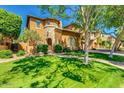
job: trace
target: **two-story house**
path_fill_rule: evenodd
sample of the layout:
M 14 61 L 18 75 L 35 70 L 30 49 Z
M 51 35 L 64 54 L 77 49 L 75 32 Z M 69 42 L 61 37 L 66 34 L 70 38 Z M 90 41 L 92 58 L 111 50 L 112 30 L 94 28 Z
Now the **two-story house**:
M 26 25 L 29 30 L 33 30 L 37 32 L 41 38 L 40 43 L 43 44 L 48 44 L 48 48 L 49 50 L 53 50 L 55 45 L 57 44 L 61 44 L 64 46 L 62 47 L 67 47 L 73 50 L 82 49 L 84 48 L 84 41 L 86 40 L 82 40 L 82 45 L 80 48 L 79 43 L 80 36 L 82 31 L 79 30 L 81 29 L 75 28 L 75 26 L 71 24 L 66 26 L 66 27 L 63 28 L 62 26 L 62 22 L 56 19 L 51 18 L 47 18 L 43 19 L 44 18 L 39 18 L 32 16 L 27 16 L 27 21 Z M 98 39 L 96 38 L 100 38 L 101 34 L 100 31 L 95 31 L 90 33 L 91 35 L 89 45 L 90 45 L 89 48 L 91 49 L 95 48 L 99 48 L 101 47 L 99 43 L 98 44 Z M 85 39 L 84 37 L 83 39 Z
M 62 44 L 65 47 L 69 47 L 71 49 L 78 49 L 78 38 L 80 34 L 81 33 L 68 29 L 63 29 L 62 26 L 62 22 L 56 19 L 50 18 L 42 19 L 44 18 L 39 18 L 32 16 L 28 16 L 27 19 L 27 25 L 26 25 L 29 30 L 33 30 L 37 32 L 41 38 L 42 44 L 48 44 L 48 46 L 49 50 L 53 50 L 54 45 L 58 44 Z

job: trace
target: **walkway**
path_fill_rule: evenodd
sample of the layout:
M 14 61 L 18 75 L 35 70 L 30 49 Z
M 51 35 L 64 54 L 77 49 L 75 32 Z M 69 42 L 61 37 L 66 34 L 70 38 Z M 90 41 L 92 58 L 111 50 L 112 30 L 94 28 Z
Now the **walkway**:
M 0 59 L 0 63 L 10 62 L 22 59 L 26 57 L 26 54 L 25 56 L 17 57 L 5 59 Z
M 119 68 L 124 70 L 124 62 L 120 62 L 112 61 L 105 60 L 96 58 L 89 58 L 89 60 L 96 61 L 102 63 L 108 64 Z M 54 54 L 49 54 L 52 55 L 60 57 L 71 58 L 75 58 L 82 59 L 83 61 L 83 57 L 74 56 L 68 55 Z
M 89 50 L 89 52 L 94 53 L 101 53 L 106 54 L 110 54 L 110 50 L 106 50 L 100 49 L 98 50 Z M 124 51 L 116 51 L 118 52 L 114 52 L 113 55 L 124 56 Z

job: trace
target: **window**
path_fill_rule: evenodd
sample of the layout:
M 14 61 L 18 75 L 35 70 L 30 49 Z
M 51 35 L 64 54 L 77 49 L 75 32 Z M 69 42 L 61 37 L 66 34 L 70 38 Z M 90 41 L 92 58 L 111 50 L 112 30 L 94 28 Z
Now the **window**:
M 69 40 L 70 45 L 69 43 L 71 49 L 75 49 L 76 47 L 76 42 L 74 38 L 75 37 L 70 37 Z
M 50 22 L 49 19 L 47 24 L 50 25 Z
M 41 22 L 42 21 L 38 20 L 36 22 L 36 27 L 39 28 L 40 28 L 40 24 Z

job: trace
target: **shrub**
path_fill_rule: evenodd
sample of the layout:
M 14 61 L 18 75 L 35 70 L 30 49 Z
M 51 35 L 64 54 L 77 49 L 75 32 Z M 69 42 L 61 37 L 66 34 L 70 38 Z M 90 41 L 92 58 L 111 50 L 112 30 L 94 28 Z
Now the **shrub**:
M 61 45 L 60 44 L 56 44 L 58 45 L 55 45 L 54 49 L 56 53 L 61 53 L 63 49 Z
M 40 45 L 37 45 L 37 53 L 42 52 L 42 44 L 38 44 Z
M 37 45 L 37 50 L 38 54 L 40 52 L 42 52 L 46 54 L 48 51 L 48 45 L 44 44 L 42 44 L 44 45 L 41 44 Z
M 12 56 L 12 51 L 10 50 L 1 50 L 0 53 L 0 58 L 11 58 Z
M 71 52 L 70 48 L 65 48 L 64 47 L 63 52 Z
M 19 50 L 16 54 L 17 56 L 21 56 L 25 55 L 25 51 L 23 50 Z
M 48 51 L 48 45 L 44 44 L 43 46 L 42 44 L 41 53 L 42 51 L 45 55 Z

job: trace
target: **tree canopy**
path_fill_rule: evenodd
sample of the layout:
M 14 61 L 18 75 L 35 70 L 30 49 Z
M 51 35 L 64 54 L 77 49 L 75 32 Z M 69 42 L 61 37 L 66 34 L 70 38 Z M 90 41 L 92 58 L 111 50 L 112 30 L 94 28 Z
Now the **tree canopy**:
M 71 9 L 72 11 L 72 5 L 71 7 L 66 5 L 42 5 L 37 7 L 41 10 L 42 15 L 43 14 L 47 14 L 52 18 L 61 18 L 59 19 L 63 18 L 67 19 L 71 17 L 71 12 L 72 14 Z M 67 13 L 68 10 L 69 13 Z M 69 11 L 70 9 L 70 13 Z
M 22 21 L 21 17 L 6 11 L 2 9 L 0 9 L 0 34 L 1 32 L 4 36 L 8 36 L 13 38 L 17 38 L 19 35 L 21 31 L 21 25 Z
M 104 18 L 103 22 L 104 20 L 103 24 L 104 22 L 104 27 L 109 28 L 115 28 L 116 29 L 115 32 L 116 37 L 121 31 L 120 30 L 123 25 L 124 27 L 124 20 L 123 22 L 124 18 L 124 6 L 118 6 L 120 5 L 116 6 L 118 5 L 114 6 L 106 6 L 106 12 L 104 12 L 103 20 Z
M 23 32 L 19 37 L 19 41 L 25 42 L 32 41 L 32 42 L 39 41 L 40 40 L 40 36 L 39 35 L 36 31 L 30 30 L 26 28 L 25 28 Z

